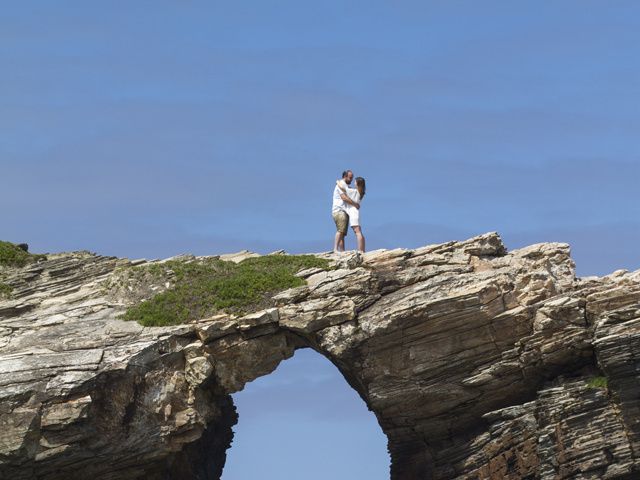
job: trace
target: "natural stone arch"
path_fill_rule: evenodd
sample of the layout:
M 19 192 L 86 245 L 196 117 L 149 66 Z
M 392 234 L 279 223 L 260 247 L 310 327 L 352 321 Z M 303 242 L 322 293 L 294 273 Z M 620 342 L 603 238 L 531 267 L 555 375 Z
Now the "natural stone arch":
M 135 404 L 141 406 L 158 404 L 158 395 L 165 395 L 161 402 L 173 406 L 177 399 L 193 398 L 203 424 L 200 429 L 189 429 L 187 433 L 193 437 L 181 436 L 179 430 L 168 443 L 180 448 L 174 453 L 170 453 L 156 470 L 144 466 L 147 478 L 194 478 L 210 480 L 218 480 L 222 474 L 225 457 L 233 435 L 231 428 L 239 420 L 231 396 L 256 379 L 271 374 L 284 361 L 292 357 L 297 349 L 311 348 L 331 361 L 327 352 L 318 351 L 318 347 L 296 332 L 280 329 L 266 333 L 265 325 L 273 319 L 273 310 L 245 317 L 243 329 L 216 339 L 206 338 L 211 329 L 200 335 L 205 337 L 208 343 L 198 340 L 187 343 L 188 338 L 175 337 L 171 339 L 172 348 L 181 355 L 164 354 L 161 346 L 157 352 L 161 355 L 155 360 L 149 352 L 145 363 L 146 369 L 135 374 L 130 370 L 119 383 L 111 378 L 104 383 L 118 384 L 118 388 L 110 388 L 110 398 L 125 398 L 129 395 L 137 396 Z M 139 408 L 130 403 L 120 415 L 114 414 L 115 403 L 111 402 L 96 403 L 93 417 L 117 419 L 104 428 L 105 433 L 115 431 L 114 424 L 119 422 L 148 427 L 150 422 L 144 418 L 150 408 Z M 190 408 L 183 402 L 178 407 L 183 412 Z M 126 435 L 137 435 L 130 428 Z M 363 393 L 354 388 L 361 398 Z M 345 376 L 350 386 L 354 387 Z
M 387 441 L 373 413 L 369 411 L 359 395 L 344 381 L 344 377 L 331 362 L 311 348 L 298 348 L 292 357 L 282 361 L 274 371 L 245 385 L 243 390 L 232 395 L 238 416 L 232 444 L 227 453 L 222 479 L 267 478 L 287 478 L 297 475 L 313 478 L 389 478 L 390 459 L 387 448 Z M 307 472 L 308 465 L 313 465 L 312 471 Z
M 93 478 L 106 479 L 214 478 L 222 467 L 235 416 L 229 394 L 255 377 L 269 373 L 298 347 L 312 347 L 335 364 L 377 417 L 389 441 L 392 479 L 521 478 L 532 476 L 574 475 L 586 468 L 600 476 L 631 479 L 640 464 L 634 453 L 639 451 L 637 376 L 639 349 L 640 272 L 619 272 L 600 279 L 576 279 L 567 244 L 540 244 L 507 253 L 496 233 L 490 233 L 466 241 L 340 257 L 333 272 L 306 272 L 307 285 L 277 295 L 277 307 L 240 318 L 222 316 L 176 327 L 148 328 L 115 319 L 124 307 L 105 298 L 98 285 L 124 260 L 81 253 L 63 254 L 24 268 L 8 279 L 17 297 L 0 303 L 3 348 L 0 354 L 0 474 L 16 480 Z M 612 396 L 588 388 L 586 381 L 599 368 L 608 378 Z M 578 448 L 586 463 L 577 465 L 556 452 Z M 580 438 L 590 438 L 588 451 L 580 446 Z M 552 389 L 543 383 L 553 379 Z
M 338 369 L 349 386 L 354 389 L 360 398 L 366 401 L 363 397 L 363 391 L 358 389 L 359 385 L 350 382 L 341 367 L 333 362 L 329 353 L 325 351 L 299 333 L 286 329 L 280 329 L 266 334 L 259 331 L 264 330 L 265 316 L 272 316 L 274 311 L 266 311 L 247 317 L 252 322 L 260 318 L 256 331 L 250 328 L 204 345 L 202 351 L 203 355 L 209 358 L 215 358 L 215 366 L 209 379 L 203 383 L 203 388 L 210 387 L 217 395 L 226 396 L 231 403 L 230 395 L 244 389 L 248 383 L 273 373 L 281 363 L 293 357 L 296 351 L 303 349 L 310 349 L 321 355 Z M 234 409 L 230 409 L 226 411 L 228 418 L 221 422 L 216 419 L 213 423 L 231 426 L 241 420 Z M 208 437 L 204 434 L 201 445 L 195 450 L 199 452 L 207 449 L 206 442 Z M 197 463 L 197 459 L 187 459 L 186 457 L 181 460 L 182 465 Z M 182 472 L 175 471 L 176 478 L 181 478 Z M 194 363 L 200 363 L 199 357 L 194 357 Z M 214 474 L 206 479 L 217 479 L 213 469 Z

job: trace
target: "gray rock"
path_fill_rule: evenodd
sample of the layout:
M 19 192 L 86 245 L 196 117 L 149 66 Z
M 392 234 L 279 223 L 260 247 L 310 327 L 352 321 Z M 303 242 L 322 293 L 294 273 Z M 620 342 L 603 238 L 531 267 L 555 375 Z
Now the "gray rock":
M 298 274 L 307 284 L 275 295 L 274 307 L 240 317 L 223 314 L 172 327 L 146 328 L 117 318 L 137 297 L 113 286 L 117 267 L 145 263 L 81 252 L 48 255 L 47 260 L 4 273 L 13 290 L 11 299 L 0 300 L 0 477 L 16 479 L 219 479 L 237 418 L 230 395 L 258 377 L 269 374 L 298 348 L 313 348 L 336 364 L 376 417 L 388 439 L 392 479 L 631 478 L 639 475 L 640 421 L 640 272 L 617 271 L 605 277 L 576 278 L 568 244 L 545 243 L 507 252 L 498 234 L 492 232 L 467 240 L 407 249 L 317 255 L 332 260 L 336 270 L 309 269 Z M 235 262 L 257 255 L 244 251 L 218 257 Z M 594 375 L 608 378 L 605 388 L 590 387 Z M 189 262 L 197 257 L 182 255 Z

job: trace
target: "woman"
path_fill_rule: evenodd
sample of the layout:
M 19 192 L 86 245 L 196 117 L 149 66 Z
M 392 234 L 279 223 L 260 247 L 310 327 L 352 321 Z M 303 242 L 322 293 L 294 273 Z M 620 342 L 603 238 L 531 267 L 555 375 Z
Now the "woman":
M 337 181 L 338 187 L 348 195 L 352 200 L 360 205 L 365 194 L 366 190 L 366 183 L 364 177 L 356 177 L 355 182 L 356 188 L 349 187 L 344 181 L 340 180 Z M 346 205 L 346 209 L 351 227 L 352 227 L 357 238 L 358 247 L 358 251 L 365 252 L 365 238 L 362 232 L 359 220 L 359 216 L 360 210 L 354 206 L 350 205 Z

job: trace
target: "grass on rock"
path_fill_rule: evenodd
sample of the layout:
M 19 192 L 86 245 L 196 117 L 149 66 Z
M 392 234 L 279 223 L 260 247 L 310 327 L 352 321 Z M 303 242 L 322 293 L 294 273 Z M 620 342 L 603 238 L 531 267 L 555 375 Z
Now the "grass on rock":
M 235 314 L 242 314 L 268 307 L 273 305 L 272 296 L 280 291 L 305 284 L 304 280 L 294 275 L 301 270 L 314 267 L 329 269 L 329 261 L 310 255 L 268 255 L 246 259 L 238 264 L 214 258 L 203 259 L 189 262 L 173 260 L 160 264 L 145 265 L 133 267 L 137 269 L 148 269 L 149 273 L 160 276 L 168 269 L 174 273 L 173 287 L 137 305 L 130 307 L 122 317 L 126 320 L 134 320 L 145 326 L 157 326 L 181 324 L 187 321 L 199 319 L 223 312 Z
M 8 298 L 11 296 L 12 288 L 10 285 L 0 282 L 0 298 Z
M 607 377 L 601 376 L 596 376 L 588 380 L 587 385 L 590 388 L 592 388 L 607 389 L 608 385 L 608 381 Z
M 32 254 L 21 249 L 11 242 L 4 241 L 0 241 L 0 265 L 11 267 L 21 267 L 27 264 L 46 257 L 46 255 L 40 254 Z

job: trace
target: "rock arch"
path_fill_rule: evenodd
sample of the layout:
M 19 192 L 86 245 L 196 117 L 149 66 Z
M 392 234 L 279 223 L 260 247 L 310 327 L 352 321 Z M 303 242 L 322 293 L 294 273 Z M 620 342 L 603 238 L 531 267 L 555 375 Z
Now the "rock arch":
M 343 377 L 333 364 L 310 348 L 296 349 L 294 356 L 280 363 L 275 371 L 246 385 L 242 391 L 232 395 L 239 418 L 233 429 L 234 435 L 222 475 L 222 480 L 254 478 L 292 478 L 302 476 L 308 479 L 345 478 L 389 479 L 389 459 L 387 441 L 373 413 L 369 411 L 355 391 L 345 382 Z
M 59 255 L 19 273 L 30 280 L 17 288 L 16 300 L 0 303 L 0 319 L 4 342 L 0 356 L 0 473 L 14 479 L 93 478 L 97 479 L 178 478 L 214 479 L 220 473 L 236 415 L 229 395 L 250 381 L 272 371 L 298 348 L 311 347 L 333 362 L 374 413 L 388 439 L 392 480 L 423 478 L 519 478 L 588 472 L 613 478 L 637 472 L 638 431 L 637 361 L 639 357 L 640 273 L 619 272 L 600 279 L 576 279 L 567 244 L 540 244 L 507 253 L 497 233 L 490 233 L 465 241 L 339 257 L 336 271 L 306 271 L 307 285 L 278 294 L 276 307 L 237 319 L 222 316 L 172 328 L 147 328 L 114 319 L 123 306 L 107 301 L 98 286 L 122 260 L 81 253 Z M 607 375 L 613 396 L 589 388 L 587 380 L 594 375 Z M 580 453 L 577 460 L 558 454 L 570 448 Z M 579 444 L 585 436 L 593 439 L 588 448 Z

